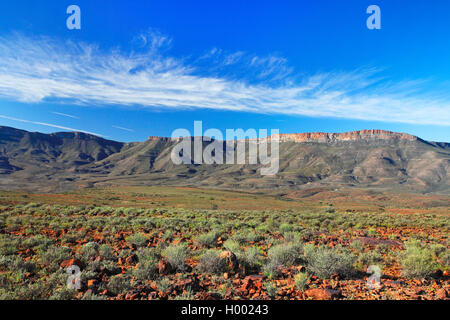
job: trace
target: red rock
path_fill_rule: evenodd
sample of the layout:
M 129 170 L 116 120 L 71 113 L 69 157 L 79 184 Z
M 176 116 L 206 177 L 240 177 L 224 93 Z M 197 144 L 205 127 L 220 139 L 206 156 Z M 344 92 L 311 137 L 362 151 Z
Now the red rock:
M 167 297 L 167 293 L 163 292 L 159 291 L 161 292 L 158 292 L 158 296 L 162 299 L 166 299 Z
M 440 288 L 442 289 L 439 289 L 436 293 L 438 299 L 442 300 L 446 300 L 448 296 L 448 294 L 445 288 Z
M 172 270 L 172 269 L 170 265 L 167 261 L 166 259 L 163 259 L 159 261 L 158 266 L 158 271 L 160 275 L 165 275 L 169 274 Z
M 136 293 L 134 294 L 126 294 L 128 295 L 124 298 L 127 300 L 136 300 L 138 296 L 138 294 Z
M 198 300 L 219 300 L 222 298 L 217 293 L 201 292 L 198 296 Z
M 178 280 L 174 285 L 174 289 L 175 288 L 180 291 L 184 291 L 189 287 L 193 288 L 192 289 L 197 286 L 197 282 L 196 284 L 193 279 L 186 279 L 182 280 Z
M 61 268 L 67 268 L 73 265 L 76 265 L 81 268 L 82 266 L 82 262 L 77 259 L 71 259 L 63 261 L 60 265 Z
M 134 254 L 126 258 L 126 263 L 129 264 L 134 264 L 138 261 L 138 257 Z
M 242 290 L 245 291 L 249 290 L 253 283 L 253 281 L 248 277 L 246 277 L 243 281 Z
M 337 298 L 341 295 L 341 291 L 339 290 L 323 289 L 313 288 L 315 289 L 310 289 L 305 291 L 305 295 L 309 298 L 311 298 L 315 300 L 331 300 Z
M 256 281 L 261 281 L 266 277 L 263 275 L 251 275 L 246 277 L 249 279 L 250 279 L 255 282 Z
M 156 291 L 158 290 L 157 284 L 154 282 L 152 282 L 150 286 L 150 288 L 151 288 Z
M 88 279 L 88 284 L 87 282 L 88 288 L 90 288 L 96 285 L 97 284 L 97 280 L 93 279 L 89 280 Z
M 225 259 L 228 267 L 231 271 L 236 271 L 239 269 L 239 265 L 236 257 L 235 254 L 230 251 L 224 251 L 220 254 L 220 258 Z
M 360 130 L 362 131 L 357 131 L 342 133 L 330 133 L 316 132 L 310 133 L 288 134 L 279 134 L 278 136 L 281 142 L 287 141 L 302 142 L 327 142 L 338 141 L 361 140 L 372 140 L 376 139 L 389 140 L 409 140 L 413 141 L 417 140 L 417 137 L 408 134 L 398 133 L 388 131 L 380 130 Z M 271 140 L 276 135 L 272 135 L 267 139 Z

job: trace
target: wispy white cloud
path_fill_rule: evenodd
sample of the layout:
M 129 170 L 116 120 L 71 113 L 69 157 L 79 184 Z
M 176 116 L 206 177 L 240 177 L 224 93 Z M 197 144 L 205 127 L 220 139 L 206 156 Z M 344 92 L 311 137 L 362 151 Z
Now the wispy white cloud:
M 113 125 L 112 126 L 112 127 L 118 129 L 130 132 L 135 132 L 135 130 L 119 126 Z
M 34 121 L 6 116 L 4 115 L 0 115 L 0 118 L 19 122 L 32 124 L 50 127 L 74 132 L 79 132 L 98 136 L 102 137 L 106 137 L 106 136 L 96 133 L 88 131 L 73 128 L 42 122 Z
M 450 89 L 427 89 L 431 84 L 420 80 L 394 82 L 382 77 L 383 73 L 376 69 L 364 69 L 342 72 L 319 73 L 298 79 L 292 77 L 293 72 L 285 59 L 278 57 L 252 57 L 243 53 L 232 56 L 218 49 L 212 50 L 200 59 L 171 57 L 167 52 L 172 40 L 153 31 L 136 39 L 138 47 L 126 53 L 118 49 L 105 51 L 94 45 L 59 41 L 46 37 L 32 38 L 19 35 L 0 37 L 0 97 L 30 103 L 56 100 L 74 104 L 135 106 L 151 108 L 165 108 L 172 109 L 201 108 L 323 117 L 333 117 L 419 124 L 450 125 Z M 236 65 L 241 72 L 222 72 L 222 67 L 232 64 Z M 200 64 L 206 59 L 221 66 L 214 69 L 214 65 Z
M 80 119 L 79 117 L 68 114 L 57 112 L 51 112 L 56 115 L 72 118 L 75 119 Z

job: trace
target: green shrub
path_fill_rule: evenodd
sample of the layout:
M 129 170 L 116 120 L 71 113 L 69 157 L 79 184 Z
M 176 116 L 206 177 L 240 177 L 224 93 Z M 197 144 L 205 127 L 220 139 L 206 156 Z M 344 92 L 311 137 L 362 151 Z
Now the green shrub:
M 308 264 L 308 270 L 313 274 L 321 278 L 328 278 L 335 273 L 343 277 L 350 277 L 354 272 L 353 266 L 356 260 L 354 255 L 349 252 L 349 251 L 339 247 L 334 249 L 323 246 L 321 247 L 316 247 L 313 245 L 307 245 L 304 249 L 306 260 Z
M 136 246 L 137 247 L 143 247 L 147 244 L 148 240 L 143 233 L 135 233 L 126 238 L 127 242 L 128 242 Z
M 157 263 L 154 261 L 146 261 L 144 262 L 139 262 L 138 264 L 138 268 L 133 270 L 133 276 L 137 279 L 135 280 L 144 281 L 151 280 L 156 278 L 158 274 L 157 269 Z
M 226 263 L 225 259 L 220 258 L 220 254 L 221 252 L 222 251 L 218 250 L 211 249 L 207 251 L 200 257 L 198 267 L 201 272 L 204 272 L 214 274 L 218 274 L 222 273 L 226 271 Z
M 93 242 L 88 242 L 81 247 L 80 252 L 80 253 L 85 261 L 89 261 L 92 258 L 94 258 L 98 256 L 99 252 L 99 246 L 97 243 Z
M 264 283 L 264 287 L 266 288 L 266 291 L 269 297 L 274 298 L 277 296 L 278 292 L 278 291 L 277 287 L 270 282 L 268 282 L 268 281 Z
M 50 296 L 49 300 L 71 300 L 75 298 L 75 296 L 78 292 L 76 290 L 65 288 L 67 287 L 63 287 L 63 288 L 57 290 Z
M 25 272 L 31 272 L 35 269 L 35 265 L 31 262 L 23 260 L 20 256 L 0 256 L 0 268 L 11 271 L 16 272 L 20 271 Z
M 131 280 L 129 276 L 124 275 L 120 274 L 112 277 L 109 280 L 107 287 L 110 292 L 116 295 L 127 292 L 131 287 Z
M 262 239 L 264 237 L 262 237 L 253 230 L 251 229 L 246 229 L 248 230 L 242 229 L 244 230 L 239 230 L 234 233 L 232 237 L 232 239 L 236 241 L 241 244 L 244 244 L 248 242 L 256 242 Z
M 170 291 L 171 287 L 170 281 L 166 278 L 163 278 L 157 282 L 157 284 L 158 290 L 162 292 L 166 292 L 166 293 Z
M 382 263 L 383 263 L 383 259 L 380 253 L 379 253 L 375 251 L 370 251 L 366 252 L 363 252 L 359 254 L 357 262 L 361 267 L 367 267 L 371 265 L 378 265 Z
M 302 239 L 302 235 L 300 232 L 296 232 L 292 231 L 291 232 L 287 232 L 283 233 L 284 240 L 287 242 L 297 243 L 301 241 Z
M 6 235 L 0 234 L 0 254 L 3 255 L 11 255 L 16 254 L 17 251 L 20 243 L 20 240 L 16 238 Z
M 359 240 L 355 240 L 350 243 L 350 248 L 351 248 L 358 252 L 362 252 L 363 250 L 363 246 L 361 241 Z
M 294 278 L 297 289 L 303 291 L 305 290 L 307 286 L 307 282 L 309 281 L 310 277 L 310 275 L 306 272 L 303 272 L 296 274 Z
M 294 226 L 288 223 L 282 223 L 279 227 L 279 229 L 280 233 L 284 234 L 284 233 L 293 231 L 294 230 Z
M 441 254 L 440 259 L 441 264 L 446 268 L 449 268 L 450 266 L 450 252 L 446 251 L 445 253 Z
M 172 267 L 173 268 L 179 271 L 184 271 L 185 269 L 185 261 L 187 257 L 188 248 L 187 248 L 186 244 L 181 243 L 176 245 L 172 245 L 163 250 L 163 255 L 167 260 L 167 261 Z
M 438 258 L 440 257 L 447 252 L 447 248 L 445 246 L 438 244 L 434 244 L 430 246 L 430 249 L 434 257 Z
M 43 235 L 38 235 L 28 238 L 21 243 L 24 248 L 28 248 L 38 250 L 46 250 L 50 246 L 53 244 L 53 240 L 49 239 Z
M 291 266 L 298 262 L 301 257 L 301 244 L 282 243 L 284 244 L 279 244 L 274 246 L 269 249 L 268 254 L 269 261 L 278 266 L 287 267 Z
M 50 247 L 50 248 L 41 254 L 40 259 L 43 264 L 47 266 L 47 267 L 50 271 L 54 271 L 58 270 L 61 263 L 62 262 L 66 260 L 71 259 L 72 255 L 72 250 L 68 247 Z
M 302 253 L 301 255 L 302 248 L 301 244 L 284 243 L 273 246 L 269 249 L 268 254 L 268 259 L 267 263 L 263 267 L 263 271 L 266 276 L 271 279 L 275 277 L 279 276 L 282 269 L 293 265 L 302 262 Z
M 432 251 L 428 249 L 417 240 L 411 240 L 405 243 L 406 249 L 401 256 L 400 262 L 402 266 L 404 275 L 411 278 L 425 278 L 430 277 L 437 267 L 436 263 L 433 259 Z
M 279 265 L 274 262 L 269 260 L 263 267 L 263 271 L 264 275 L 268 277 L 269 279 L 273 279 L 281 274 L 281 272 L 282 266 Z
M 223 245 L 225 249 L 226 249 L 234 253 L 239 251 L 240 249 L 240 245 L 238 241 L 230 239 L 229 239 L 225 241 Z
M 106 298 L 105 296 L 101 296 L 96 294 L 91 291 L 88 291 L 83 295 L 82 300 L 88 300 L 92 301 L 101 300 L 106 300 Z
M 263 257 L 261 253 L 261 250 L 257 247 L 250 247 L 244 252 L 238 253 L 237 257 L 240 265 L 244 268 L 244 273 L 246 273 L 250 271 L 258 271 L 261 266 L 263 262 Z
M 99 246 L 99 253 L 103 258 L 107 260 L 111 260 L 115 259 L 115 257 L 113 249 L 109 245 L 103 244 Z
M 215 247 L 217 244 L 218 234 L 216 231 L 212 231 L 205 234 L 203 234 L 197 237 L 197 242 L 200 246 L 209 247 L 207 248 Z

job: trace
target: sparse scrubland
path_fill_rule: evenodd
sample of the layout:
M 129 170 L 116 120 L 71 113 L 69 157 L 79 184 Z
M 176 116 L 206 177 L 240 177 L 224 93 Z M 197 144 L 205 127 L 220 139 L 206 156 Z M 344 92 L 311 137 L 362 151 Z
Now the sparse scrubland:
M 282 200 L 265 196 L 246 195 L 236 204 L 240 209 L 221 209 L 217 192 L 203 193 L 206 203 L 217 203 L 214 209 L 178 208 L 179 198 L 172 203 L 161 193 L 165 206 L 151 205 L 140 207 L 131 201 L 134 197 L 145 203 L 145 191 L 125 200 L 111 196 L 111 205 L 66 205 L 48 201 L 36 202 L 37 195 L 21 195 L 20 202 L 17 195 L 2 194 L 0 209 L 0 299 L 292 299 L 445 299 L 448 293 L 450 261 L 448 237 L 449 226 L 448 211 L 439 209 L 435 212 L 395 213 L 382 210 L 364 212 L 344 210 L 329 203 L 278 209 L 268 206 L 267 210 L 245 210 L 245 204 L 264 200 L 277 204 Z M 378 265 L 382 271 L 380 288 L 368 290 L 366 269 L 372 265 Z M 81 290 L 67 289 L 68 268 L 72 264 L 80 267 Z M 294 200 L 286 200 L 286 206 L 293 206 Z M 128 203 L 130 207 L 118 207 L 119 203 Z M 186 200 L 191 191 L 185 190 Z M 34 202 L 27 202 L 28 197 L 32 197 Z

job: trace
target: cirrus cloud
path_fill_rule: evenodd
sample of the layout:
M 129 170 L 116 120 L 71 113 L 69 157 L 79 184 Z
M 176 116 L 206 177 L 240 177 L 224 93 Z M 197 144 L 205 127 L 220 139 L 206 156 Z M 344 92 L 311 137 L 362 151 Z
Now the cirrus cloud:
M 64 42 L 47 37 L 29 37 L 19 34 L 0 37 L 0 98 L 29 103 L 39 103 L 47 101 L 55 101 L 83 105 L 116 105 L 134 107 L 178 109 L 195 108 L 323 117 L 332 117 L 418 124 L 450 125 L 450 102 L 448 90 L 425 90 L 429 85 L 423 80 L 409 80 L 394 82 L 382 77 L 379 70 L 370 68 L 348 71 L 320 73 L 295 79 L 286 59 L 276 56 L 260 57 L 242 52 L 226 53 L 216 48 L 199 58 L 177 58 L 170 56 L 165 45 L 171 43 L 171 39 L 161 34 L 151 32 L 136 38 L 141 46 L 134 50 L 123 51 L 118 49 L 104 51 L 94 44 Z M 233 68 L 239 72 L 227 72 L 227 68 Z

